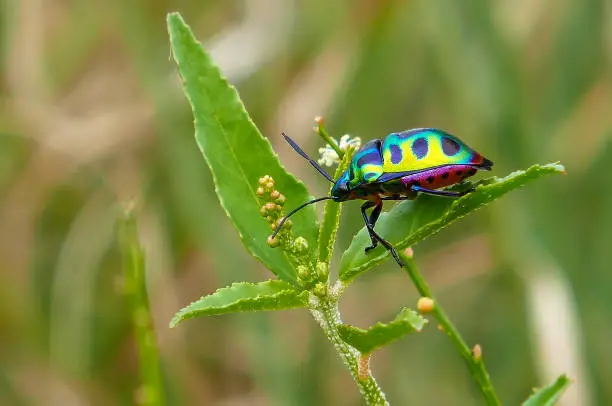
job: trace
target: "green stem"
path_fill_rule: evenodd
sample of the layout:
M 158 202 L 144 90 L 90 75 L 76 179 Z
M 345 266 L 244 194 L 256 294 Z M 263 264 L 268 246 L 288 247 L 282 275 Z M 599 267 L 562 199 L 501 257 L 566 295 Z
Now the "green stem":
M 338 154 L 338 155 L 341 161 L 344 156 L 344 153 L 339 147 L 335 140 L 329 136 L 322 123 L 318 123 L 320 124 L 317 124 L 316 129 L 317 134 L 323 138 L 327 144 L 329 144 L 334 151 Z
M 368 369 L 365 375 L 362 370 L 361 378 L 360 379 L 359 362 L 361 355 L 358 351 L 343 341 L 339 335 L 337 327 L 342 323 L 338 309 L 337 300 L 331 297 L 326 297 L 321 299 L 316 299 L 318 303 L 311 311 L 314 317 L 320 325 L 328 338 L 332 343 L 343 361 L 348 368 L 364 399 L 367 405 L 378 406 L 390 405 L 387 401 L 384 393 L 375 380 Z
M 139 356 L 139 365 L 142 384 L 137 393 L 138 403 L 142 405 L 153 406 L 160 406 L 164 404 L 162 396 L 162 384 L 160 370 L 158 350 L 156 343 L 155 334 L 149 307 L 145 278 L 145 267 L 144 254 L 138 238 L 136 221 L 130 210 L 126 210 L 118 223 L 118 238 L 123 257 L 125 288 L 126 295 L 131 308 L 133 327 L 134 327 Z
M 434 298 L 429 287 L 423 278 L 412 256 L 408 256 L 401 252 L 399 254 L 405 265 L 405 269 L 419 292 L 422 296 L 430 298 L 434 301 L 434 306 L 432 314 L 465 360 L 472 376 L 481 390 L 487 404 L 491 406 L 497 406 L 501 405 L 484 364 L 481 353 L 478 357 L 474 357 L 471 350 L 463 339 L 460 334 L 438 302 Z

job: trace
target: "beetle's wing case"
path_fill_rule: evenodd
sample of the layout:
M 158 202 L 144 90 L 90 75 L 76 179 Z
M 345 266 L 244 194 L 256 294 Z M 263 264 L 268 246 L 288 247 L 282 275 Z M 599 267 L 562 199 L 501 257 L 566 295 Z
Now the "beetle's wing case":
M 425 128 L 404 131 L 399 133 L 388 134 L 383 143 L 381 149 L 383 160 L 383 173 L 412 173 L 445 165 L 462 165 L 474 163 L 480 155 L 473 150 L 459 139 L 439 129 Z

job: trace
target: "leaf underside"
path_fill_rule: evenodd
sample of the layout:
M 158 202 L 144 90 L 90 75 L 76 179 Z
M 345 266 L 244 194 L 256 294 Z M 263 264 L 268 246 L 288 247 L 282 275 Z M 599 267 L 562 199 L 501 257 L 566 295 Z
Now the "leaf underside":
M 342 339 L 348 344 L 355 348 L 363 354 L 367 354 L 379 348 L 399 339 L 408 334 L 415 331 L 421 331 L 423 327 L 427 324 L 427 320 L 414 311 L 406 308 L 403 308 L 394 320 L 386 324 L 378 323 L 374 325 L 366 330 L 356 327 L 348 325 L 342 325 L 338 326 L 338 331 Z
M 523 406 L 553 406 L 558 400 L 562 394 L 567 388 L 571 382 L 569 378 L 565 375 L 561 375 L 554 383 L 536 390 L 523 404 Z
M 376 225 L 376 231 L 393 245 L 395 249 L 400 250 L 413 245 L 436 233 L 448 225 L 509 192 L 543 176 L 553 174 L 565 173 L 563 166 L 557 163 L 553 163 L 545 165 L 534 165 L 525 170 L 516 171 L 503 178 L 494 177 L 479 182 L 475 191 L 457 199 L 452 199 L 421 194 L 413 201 L 405 201 L 397 204 L 388 212 L 381 215 Z M 339 271 L 341 280 L 347 282 L 385 260 L 389 255 L 388 251 L 380 246 L 366 255 L 363 250 L 371 241 L 364 226 L 353 239 L 349 247 L 342 256 Z
M 207 296 L 203 297 L 180 310 L 171 321 L 170 327 L 174 327 L 181 321 L 198 316 L 218 315 L 227 313 L 261 311 L 280 310 L 306 307 L 308 303 L 308 291 L 298 291 L 289 283 L 278 280 L 269 280 L 264 282 L 254 283 L 243 282 L 235 283 L 228 287 L 222 288 Z
M 271 232 L 268 223 L 258 214 L 261 204 L 255 192 L 258 186 L 258 179 L 264 175 L 271 175 L 275 181 L 275 188 L 285 195 L 287 207 L 294 207 L 310 199 L 304 184 L 285 171 L 267 139 L 262 136 L 246 111 L 235 88 L 229 84 L 178 13 L 170 13 L 167 20 L 173 55 L 183 82 L 185 92 L 192 108 L 195 120 L 196 140 L 211 171 L 220 203 L 239 233 L 242 241 L 249 252 L 263 263 L 281 279 L 295 283 L 295 272 L 282 250 L 269 248 L 266 241 Z M 307 207 L 292 219 L 294 234 L 304 236 L 313 247 L 317 238 L 315 207 Z

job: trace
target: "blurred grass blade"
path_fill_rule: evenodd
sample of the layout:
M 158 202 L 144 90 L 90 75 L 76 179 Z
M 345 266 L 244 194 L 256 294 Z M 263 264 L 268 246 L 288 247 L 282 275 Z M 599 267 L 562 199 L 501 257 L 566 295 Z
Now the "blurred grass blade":
M 401 338 L 410 333 L 416 331 L 421 331 L 428 321 L 416 312 L 410 309 L 404 308 L 395 319 L 387 324 L 379 323 L 376 324 L 366 330 L 356 327 L 348 325 L 342 325 L 338 326 L 338 331 L 341 338 L 348 344 L 355 348 L 363 354 L 368 354 L 375 350 Z
M 553 406 L 567 388 L 571 382 L 566 375 L 561 375 L 555 382 L 550 385 L 546 386 L 535 391 L 535 393 L 528 398 L 527 401 L 523 403 L 523 406 Z
M 297 291 L 291 284 L 278 280 L 269 280 L 264 282 L 254 283 L 243 282 L 235 283 L 228 287 L 219 289 L 210 295 L 203 297 L 180 310 L 171 321 L 170 327 L 174 327 L 181 321 L 198 316 L 216 315 L 235 312 L 264 311 L 306 307 L 308 303 L 308 291 Z
M 339 225 L 341 210 L 342 205 L 332 200 L 327 200 L 324 206 L 323 217 L 320 225 L 318 237 L 318 261 L 327 263 L 329 264 L 333 250 Z M 355 150 L 350 147 L 345 154 L 341 162 L 338 166 L 334 174 L 334 179 L 337 180 L 343 172 L 347 170 Z
M 211 170 L 220 203 L 237 229 L 244 244 L 251 254 L 261 261 L 280 278 L 290 282 L 296 282 L 295 272 L 283 252 L 269 247 L 266 241 L 271 232 L 269 225 L 259 215 L 260 204 L 256 192 L 259 178 L 266 174 L 274 177 L 276 189 L 286 196 L 287 207 L 294 207 L 310 199 L 305 186 L 285 171 L 267 139 L 262 136 L 248 115 L 235 88 L 230 85 L 193 35 L 178 13 L 170 13 L 167 20 L 173 55 L 184 84 L 184 89 L 192 107 L 195 119 L 196 140 Z M 307 207 L 292 219 L 294 234 L 305 237 L 313 247 L 317 237 L 315 207 Z
M 414 201 L 405 201 L 396 205 L 387 213 L 383 213 L 376 225 L 376 231 L 384 238 L 393 244 L 396 249 L 400 250 L 413 245 L 421 241 L 468 214 L 526 183 L 546 175 L 564 173 L 564 167 L 556 162 L 545 165 L 534 165 L 527 169 L 514 172 L 505 177 L 500 179 L 496 177 L 488 179 L 479 184 L 477 190 L 458 199 L 451 199 L 420 194 Z M 346 282 L 351 280 L 386 259 L 389 255 L 388 251 L 381 246 L 366 255 L 363 250 L 371 242 L 365 227 L 354 237 L 350 246 L 342 257 L 340 265 L 340 279 Z
M 160 371 L 159 357 L 154 328 L 150 312 L 145 277 L 145 263 L 144 252 L 139 241 L 136 221 L 131 211 L 125 211 L 118 223 L 118 238 L 123 257 L 125 292 L 131 308 L 132 319 L 139 355 L 140 371 L 142 386 L 138 392 L 140 403 L 144 405 L 161 405 L 165 403 L 162 394 L 162 383 Z

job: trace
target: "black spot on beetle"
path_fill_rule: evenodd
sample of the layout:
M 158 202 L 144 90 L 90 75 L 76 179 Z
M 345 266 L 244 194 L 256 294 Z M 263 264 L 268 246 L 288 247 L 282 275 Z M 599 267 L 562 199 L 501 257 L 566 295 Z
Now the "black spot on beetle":
M 372 152 L 367 153 L 358 158 L 357 163 L 357 167 L 361 167 L 367 164 L 380 164 L 381 162 L 380 154 L 376 151 L 372 151 Z
M 421 183 L 419 181 L 415 181 L 411 183 L 413 184 L 411 185 L 416 186 L 421 186 Z
M 399 164 L 402 160 L 403 154 L 401 149 L 398 145 L 394 144 L 392 144 L 388 147 L 390 148 L 391 156 L 391 162 L 394 164 Z
M 456 171 L 456 175 L 459 176 L 461 176 L 463 173 L 463 171 L 459 170 L 460 171 Z
M 434 179 L 434 177 L 432 176 L 430 176 L 426 179 L 429 184 L 433 183 Z
M 470 175 L 474 175 L 476 172 L 476 170 L 474 169 L 470 169 L 472 170 L 469 170 L 468 174 Z
M 448 172 L 445 172 L 440 176 L 444 179 L 448 178 L 449 174 Z
M 442 137 L 442 149 L 445 155 L 450 156 L 448 157 L 453 156 L 457 154 L 458 153 L 460 149 L 460 145 L 454 140 L 448 137 Z
M 416 159 L 421 159 L 425 157 L 427 155 L 428 151 L 428 142 L 426 138 L 417 138 L 413 143 L 411 147 L 413 154 L 418 158 Z

